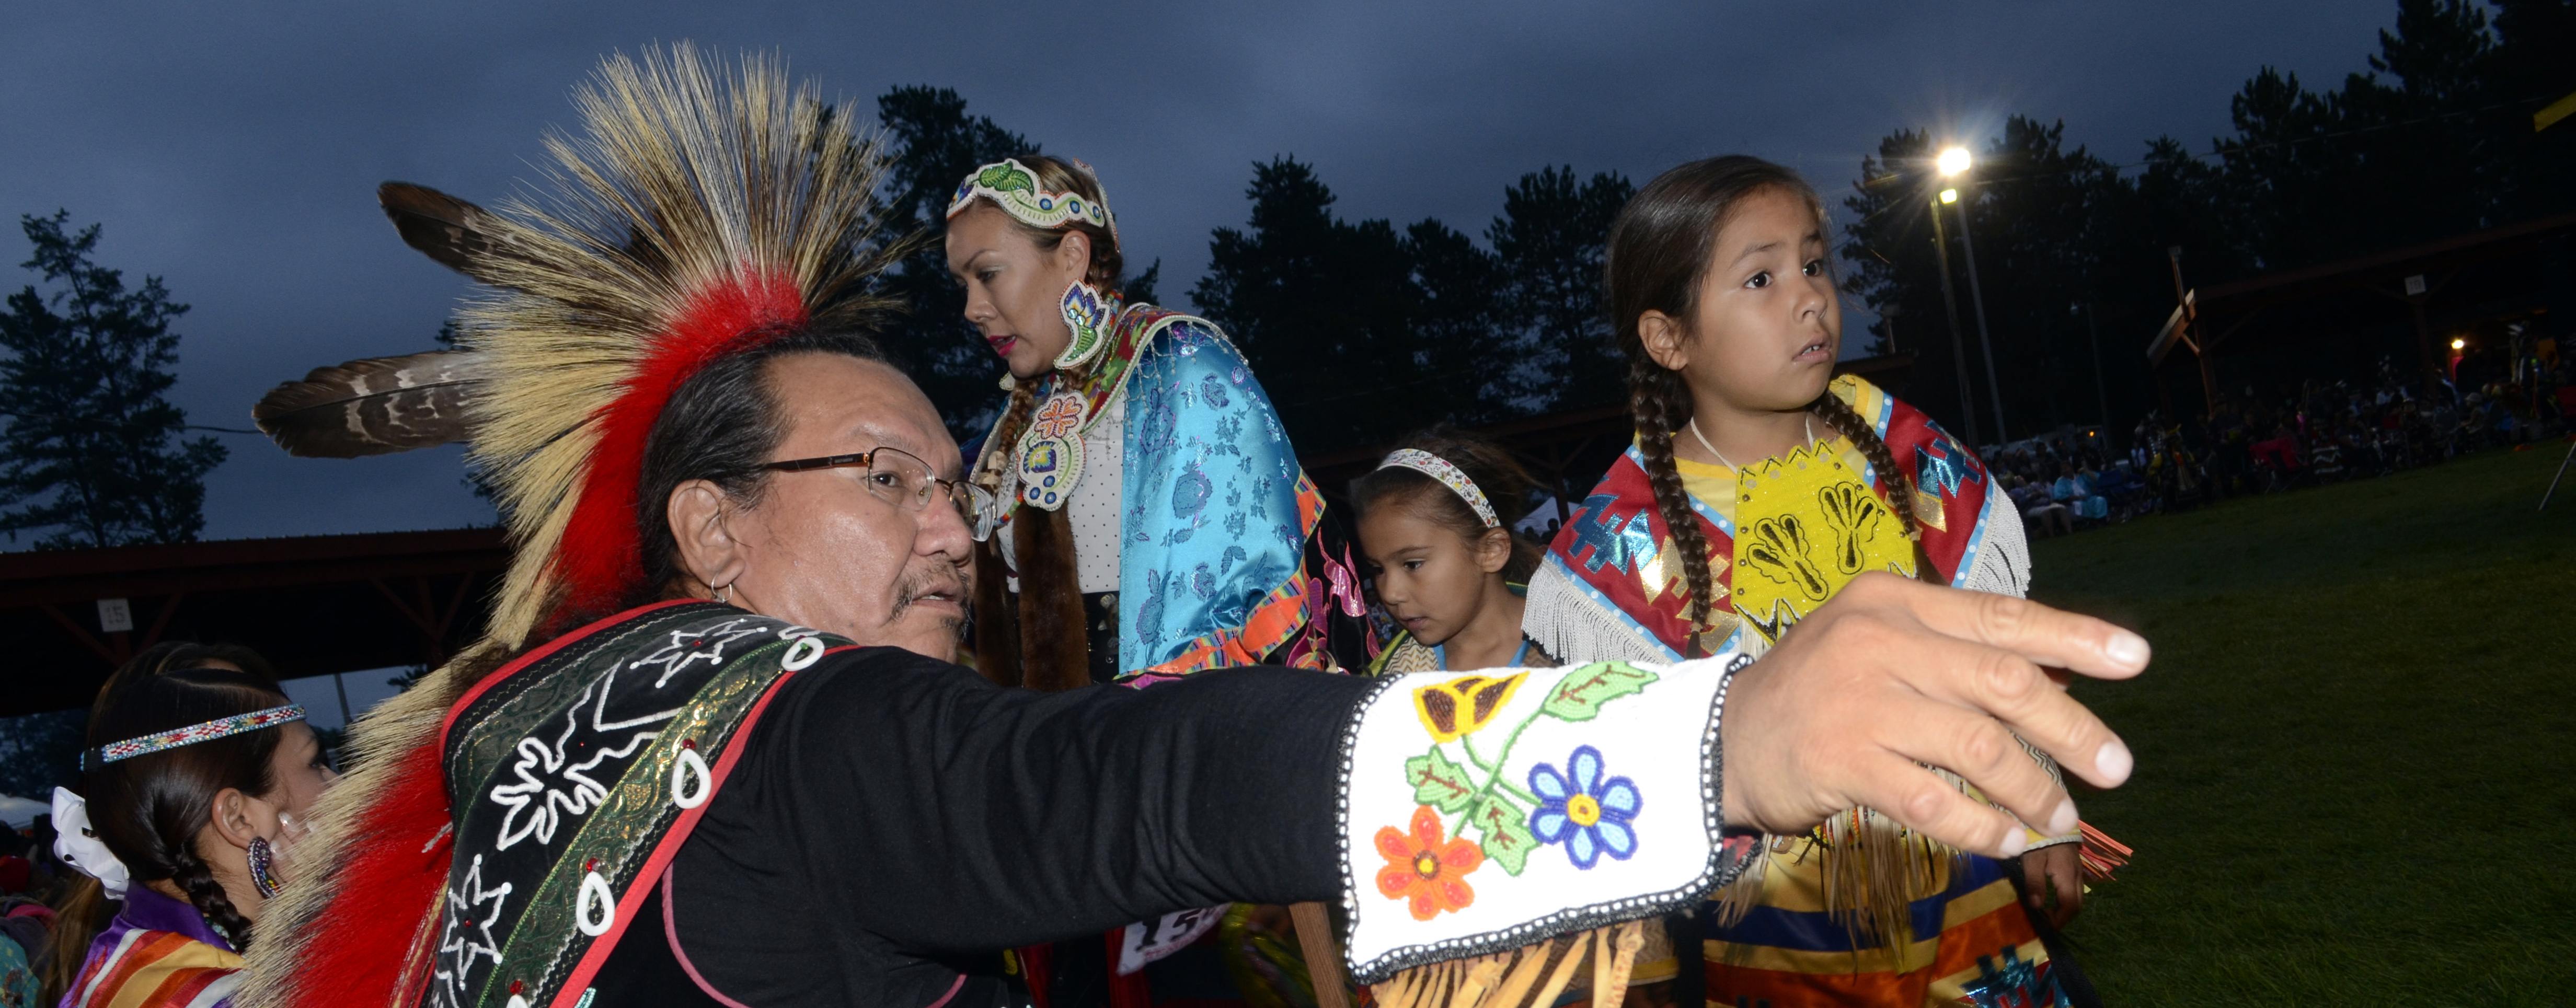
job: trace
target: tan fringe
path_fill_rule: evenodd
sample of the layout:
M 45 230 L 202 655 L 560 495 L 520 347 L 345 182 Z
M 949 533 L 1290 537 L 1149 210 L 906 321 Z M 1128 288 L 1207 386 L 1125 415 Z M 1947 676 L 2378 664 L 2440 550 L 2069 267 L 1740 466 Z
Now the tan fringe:
M 1560 963 L 1550 975 L 1547 982 L 1528 1003 L 1535 1008 L 1546 1008 L 1554 1003 L 1571 981 L 1576 968 L 1583 959 L 1588 943 L 1585 935 L 1576 935 L 1569 944 Z
M 1518 962 L 1496 989 L 1485 998 L 1478 1008 L 1517 1008 L 1522 998 L 1538 980 L 1555 946 L 1552 941 L 1515 950 Z
M 1451 1008 L 1480 1008 L 1487 994 L 1501 977 L 1510 955 L 1506 953 L 1486 956 L 1460 964 L 1466 968 L 1458 991 L 1450 1000 Z
M 1616 1008 L 1623 1003 L 1633 971 L 1638 952 L 1645 943 L 1645 921 L 1630 921 L 1620 926 L 1615 943 L 1615 958 L 1606 980 L 1597 976 L 1593 1002 L 1596 1008 Z
M 1413 1003 L 1415 988 L 1420 984 L 1421 970 L 1404 970 L 1387 980 L 1371 985 L 1372 994 L 1379 1008 L 1410 1008 Z
M 1856 949 L 1884 953 L 1892 963 L 1909 943 L 1933 936 L 1912 934 L 1910 903 L 1936 894 L 1944 883 L 1944 866 L 1955 872 L 1962 854 L 1956 849 L 1908 829 L 1867 809 L 1855 809 L 1839 814 L 1805 835 L 1767 837 L 1759 853 L 1736 880 L 1713 894 L 1719 924 L 1732 926 L 1759 904 L 1773 857 L 1818 858 L 1825 910 L 1846 929 Z M 1748 951 L 1741 946 L 1729 947 L 1730 962 Z M 1958 784 L 1956 777 L 1943 773 L 1944 778 Z

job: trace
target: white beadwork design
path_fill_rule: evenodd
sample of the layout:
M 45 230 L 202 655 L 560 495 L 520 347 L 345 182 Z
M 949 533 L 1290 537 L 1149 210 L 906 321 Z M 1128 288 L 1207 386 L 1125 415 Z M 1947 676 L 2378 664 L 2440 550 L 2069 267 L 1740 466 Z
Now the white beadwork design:
M 673 804 L 682 809 L 693 809 L 704 803 L 712 790 L 712 776 L 707 765 L 692 746 L 680 749 L 674 761 L 671 784 Z M 688 784 L 693 777 L 695 782 L 694 789 Z
M 606 878 L 595 870 L 586 873 L 579 887 L 576 904 L 576 924 L 582 933 L 593 938 L 605 935 L 614 925 L 616 914 L 616 898 Z

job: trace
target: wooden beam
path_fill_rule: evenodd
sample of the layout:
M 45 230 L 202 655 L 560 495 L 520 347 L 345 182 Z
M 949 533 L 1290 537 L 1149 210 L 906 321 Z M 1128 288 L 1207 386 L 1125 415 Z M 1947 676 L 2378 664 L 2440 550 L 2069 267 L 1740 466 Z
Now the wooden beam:
M 394 609 L 423 633 L 430 634 L 434 633 L 435 629 L 428 615 L 417 612 L 379 578 L 370 577 L 367 580 Z
M 171 595 L 164 602 L 141 642 L 141 648 L 149 649 L 161 641 L 163 635 L 181 603 L 188 596 L 187 592 L 182 591 Z
M 85 627 L 72 620 L 53 604 L 41 604 L 39 609 L 70 635 L 73 639 L 111 665 L 121 664 L 122 660 L 117 653 L 88 632 Z

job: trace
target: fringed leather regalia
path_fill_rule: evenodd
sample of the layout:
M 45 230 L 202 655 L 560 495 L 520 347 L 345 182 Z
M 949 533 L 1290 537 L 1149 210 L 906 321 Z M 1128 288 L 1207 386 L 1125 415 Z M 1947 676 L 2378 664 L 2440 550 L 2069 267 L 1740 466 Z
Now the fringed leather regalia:
M 1839 436 L 1741 469 L 1676 460 L 1702 534 L 1709 538 L 1715 594 L 1706 626 L 1688 624 L 1689 591 L 1636 449 L 1621 457 L 1560 531 L 1532 584 L 1524 629 L 1567 660 L 1672 660 L 1734 650 L 1757 655 L 1861 572 L 1875 570 L 2016 596 L 2026 595 L 2030 563 L 2019 517 L 1975 455 L 1910 406 L 1857 377 L 1843 376 L 1829 389 L 1877 432 L 1911 484 L 1920 542 L 1909 542 L 1867 457 Z M 1712 1004 L 1815 1002 L 1887 1004 L 2060 1003 L 2048 953 L 2005 873 L 2017 866 L 1949 849 L 1859 808 L 1801 836 L 1766 838 L 1765 855 L 1741 882 L 1715 895 L 1695 928 L 1705 939 L 1706 996 Z M 2033 848 L 2082 839 L 2031 835 Z
M 876 164 L 872 144 L 760 59 L 719 74 L 686 47 L 641 62 L 612 58 L 579 98 L 584 131 L 555 139 L 551 202 L 491 211 L 418 187 L 388 186 L 383 197 L 407 241 L 492 288 L 465 313 L 468 350 L 327 367 L 270 395 L 255 415 L 296 452 L 347 457 L 465 439 L 498 487 L 516 552 L 485 642 L 354 725 L 355 769 L 319 803 L 294 886 L 266 909 L 241 1008 L 588 1008 L 602 1004 L 1024 1006 L 1033 993 L 998 952 L 1224 903 L 1340 902 L 1348 970 L 1390 1006 L 1547 1006 L 1586 963 L 1598 991 L 1621 989 L 1643 919 L 1682 908 L 1741 872 L 1752 838 L 1721 835 L 1716 730 L 1737 657 L 1372 679 L 1279 668 L 1214 669 L 1149 689 L 1010 690 L 937 657 L 850 642 L 735 607 L 643 584 L 637 531 L 661 509 L 640 496 L 639 458 L 669 399 L 708 363 L 801 333 L 865 327 Z M 1215 340 L 1172 323 L 1136 333 L 1171 348 L 1161 392 L 1202 405 L 1243 400 Z M 1157 661 L 1238 662 L 1284 641 L 1176 630 L 1153 646 Z M 1211 510 L 1156 528 L 1249 536 Z M 1282 508 L 1270 534 L 1292 546 L 1311 512 Z M 1160 501 L 1208 459 L 1177 452 Z M 1263 588 L 1319 600 L 1328 589 L 1286 580 Z M 1291 469 L 1234 489 L 1303 487 Z M 1183 419 L 1138 392 L 1135 412 Z

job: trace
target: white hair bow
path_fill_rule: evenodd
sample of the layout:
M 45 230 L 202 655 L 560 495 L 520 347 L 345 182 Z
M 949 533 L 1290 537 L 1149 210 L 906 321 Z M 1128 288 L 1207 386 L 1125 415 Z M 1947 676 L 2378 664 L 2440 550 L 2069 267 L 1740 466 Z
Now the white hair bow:
M 122 898 L 128 886 L 129 873 L 127 868 L 92 831 L 85 798 L 59 785 L 53 792 L 52 819 L 57 835 L 53 851 L 58 857 L 78 870 L 99 880 L 110 898 Z

